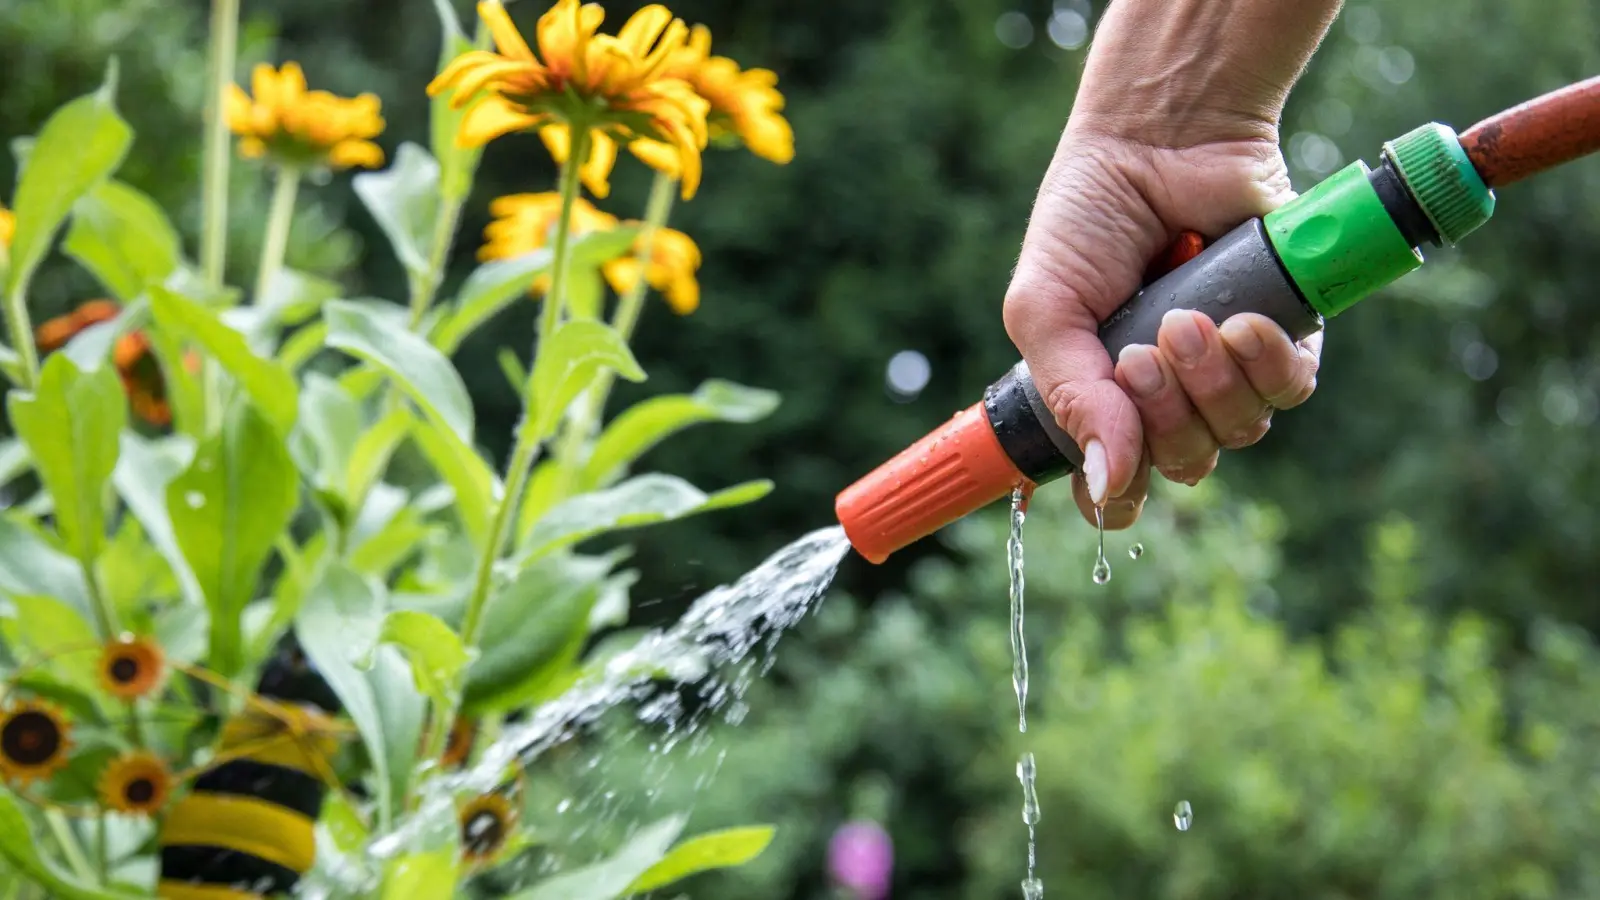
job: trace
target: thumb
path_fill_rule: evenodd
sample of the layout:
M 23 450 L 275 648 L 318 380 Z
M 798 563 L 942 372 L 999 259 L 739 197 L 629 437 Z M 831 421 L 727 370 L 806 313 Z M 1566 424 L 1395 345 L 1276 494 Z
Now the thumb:
M 1144 441 L 1139 412 L 1113 378 L 1114 364 L 1098 336 L 1099 325 L 1138 290 L 1144 268 L 1171 238 L 1160 219 L 1119 164 L 1116 146 L 1072 150 L 1064 143 L 1036 199 L 1017 266 L 1005 298 L 1004 319 L 1008 334 L 1020 351 L 1039 390 L 1060 427 L 1077 443 L 1084 455 L 1083 474 L 1094 504 L 1124 494 L 1137 474 Z

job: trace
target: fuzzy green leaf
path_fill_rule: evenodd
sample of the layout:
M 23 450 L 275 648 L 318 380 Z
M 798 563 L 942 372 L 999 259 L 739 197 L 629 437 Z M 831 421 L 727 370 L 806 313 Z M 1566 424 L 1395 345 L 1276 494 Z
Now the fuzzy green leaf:
M 55 504 L 55 529 L 79 561 L 93 561 L 105 541 L 105 485 L 115 466 L 119 450 L 118 435 L 127 419 L 127 405 L 120 379 L 109 366 L 85 373 L 79 370 L 65 354 L 53 354 L 46 362 L 36 391 L 31 394 L 11 393 L 7 399 L 13 425 L 35 461 L 35 468 Z
M 750 826 L 726 829 L 699 835 L 679 844 L 663 859 L 648 870 L 628 887 L 626 894 L 643 894 L 677 882 L 692 875 L 717 869 L 730 868 L 746 864 L 761 854 L 771 842 L 775 832 L 773 826 Z
M 9 249 L 10 262 L 4 294 L 13 296 L 23 293 L 60 227 L 78 200 L 112 174 L 121 164 L 132 141 L 132 130 L 119 114 L 114 103 L 115 67 L 108 68 L 106 83 L 96 92 L 76 98 L 54 111 L 34 140 L 14 198 L 15 232 Z
M 245 607 L 255 596 L 260 575 L 277 539 L 289 523 L 298 502 L 298 480 L 295 468 L 281 437 L 249 404 L 237 403 L 230 408 L 220 433 L 200 444 L 187 468 L 167 486 L 166 498 L 175 536 L 205 598 L 211 617 L 209 667 L 228 677 L 236 674 L 244 663 L 241 618 Z
M 298 388 L 292 375 L 281 363 L 258 356 L 252 351 L 244 335 L 225 323 L 207 308 L 160 287 L 151 287 L 151 309 L 161 327 L 189 336 L 202 345 L 238 382 L 266 418 L 281 435 L 287 435 L 295 423 L 298 412 Z
M 344 301 L 330 301 L 323 313 L 329 327 L 328 344 L 380 369 L 420 406 L 431 421 L 451 431 L 458 440 L 470 446 L 473 438 L 474 416 L 470 397 L 460 376 L 445 356 L 394 318 L 380 313 L 371 306 Z

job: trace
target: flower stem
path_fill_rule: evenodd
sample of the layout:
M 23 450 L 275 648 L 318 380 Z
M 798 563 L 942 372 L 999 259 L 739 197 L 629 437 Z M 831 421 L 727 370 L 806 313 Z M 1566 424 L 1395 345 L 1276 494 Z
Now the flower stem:
M 83 880 L 91 884 L 98 884 L 86 854 L 63 813 L 55 809 L 46 809 L 44 816 L 48 826 L 60 847 L 63 856 L 71 869 Z
M 494 569 L 509 535 L 531 469 L 539 454 L 540 439 L 528 420 L 535 412 L 525 395 L 523 411 L 505 473 L 503 490 L 492 519 L 468 598 L 461 631 L 462 642 L 469 652 L 476 650 L 482 627 L 483 612 L 491 589 Z M 571 221 L 579 186 L 579 172 L 588 150 L 588 129 L 574 126 L 571 153 L 561 169 L 560 182 L 562 203 L 553 244 L 552 275 L 539 328 L 540 351 L 560 322 L 570 249 Z M 449 709 L 445 710 L 430 733 L 425 760 L 439 760 L 447 747 L 450 729 L 460 701 L 452 699 Z
M 252 302 L 258 304 L 263 301 L 274 277 L 282 267 L 286 252 L 288 239 L 291 228 L 301 174 L 298 168 L 290 166 L 279 166 L 276 171 L 273 191 Z
M 435 299 L 439 287 L 442 282 L 445 259 L 452 245 L 465 198 L 442 198 L 444 208 L 435 223 L 428 263 L 428 271 L 414 278 L 411 285 L 409 329 L 415 332 Z
M 120 632 L 118 617 L 102 587 L 92 558 L 80 561 L 90 603 L 103 639 L 109 641 Z
M 4 312 L 9 330 L 11 343 L 21 362 L 20 381 L 18 387 L 25 391 L 32 391 L 37 387 L 39 379 L 39 360 L 26 301 L 26 281 L 18 285 L 16 290 L 3 297 Z
M 653 181 L 636 244 L 642 256 L 638 277 L 620 299 L 611 323 L 625 342 L 629 340 L 640 316 L 649 287 L 646 277 L 655 234 L 665 224 L 672 209 L 677 187 L 677 180 L 658 172 Z M 614 370 L 604 369 L 588 392 L 578 414 L 569 420 L 556 455 L 562 466 L 555 497 L 559 500 L 567 496 L 577 475 L 578 455 L 600 423 L 615 377 Z
M 226 228 L 228 175 L 230 163 L 228 133 L 224 108 L 226 90 L 232 79 L 235 60 L 239 14 L 239 0 L 212 0 L 210 65 L 205 124 L 202 196 L 202 230 L 201 253 L 203 276 L 215 288 L 223 285 L 226 252 Z

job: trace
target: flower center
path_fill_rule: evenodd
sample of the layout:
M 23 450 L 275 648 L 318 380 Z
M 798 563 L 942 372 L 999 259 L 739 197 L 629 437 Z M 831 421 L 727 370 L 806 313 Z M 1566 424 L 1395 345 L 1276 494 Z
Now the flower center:
M 41 764 L 53 758 L 61 744 L 61 735 L 53 720 L 43 713 L 35 711 L 24 711 L 12 717 L 0 731 L 0 749 L 9 759 L 27 765 Z

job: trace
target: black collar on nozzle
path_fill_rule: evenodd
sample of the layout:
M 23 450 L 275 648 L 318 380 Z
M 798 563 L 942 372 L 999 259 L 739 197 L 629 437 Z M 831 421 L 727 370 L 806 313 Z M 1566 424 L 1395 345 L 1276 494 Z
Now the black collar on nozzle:
M 1072 472 L 1082 464 L 1081 449 L 1058 425 L 1032 379 L 1026 362 L 1019 362 L 984 393 L 984 406 L 988 420 L 1003 450 L 1021 474 L 1037 485 L 1048 483 Z

